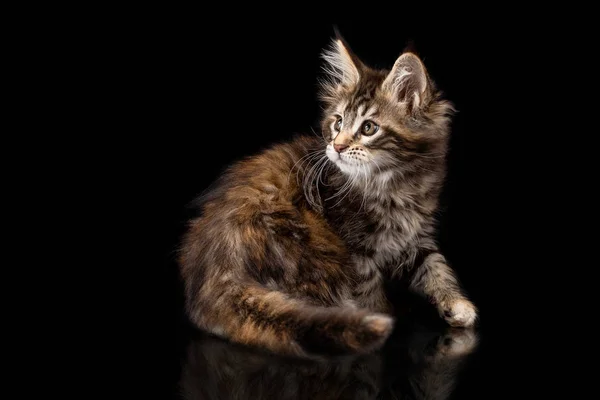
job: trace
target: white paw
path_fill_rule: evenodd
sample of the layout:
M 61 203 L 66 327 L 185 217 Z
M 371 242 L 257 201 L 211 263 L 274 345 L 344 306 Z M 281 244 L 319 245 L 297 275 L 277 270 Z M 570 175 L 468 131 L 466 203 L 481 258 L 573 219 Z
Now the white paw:
M 465 299 L 451 300 L 446 305 L 441 307 L 441 313 L 449 325 L 456 327 L 469 327 L 473 326 L 477 318 L 477 311 L 474 305 L 469 301 Z

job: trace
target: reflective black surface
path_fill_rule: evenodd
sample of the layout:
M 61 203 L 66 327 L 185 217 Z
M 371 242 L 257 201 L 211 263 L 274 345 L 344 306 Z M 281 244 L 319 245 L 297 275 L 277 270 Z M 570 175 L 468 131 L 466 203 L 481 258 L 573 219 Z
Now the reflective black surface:
M 480 363 L 480 351 L 482 336 L 476 329 L 455 329 L 437 325 L 433 327 L 417 321 L 409 321 L 398 325 L 392 337 L 380 351 L 367 355 L 326 360 L 303 360 L 278 356 L 236 344 L 199 332 L 193 334 L 187 346 L 176 391 L 179 398 L 191 400 L 246 399 L 432 399 L 475 398 L 480 394 L 477 379 L 477 367 Z

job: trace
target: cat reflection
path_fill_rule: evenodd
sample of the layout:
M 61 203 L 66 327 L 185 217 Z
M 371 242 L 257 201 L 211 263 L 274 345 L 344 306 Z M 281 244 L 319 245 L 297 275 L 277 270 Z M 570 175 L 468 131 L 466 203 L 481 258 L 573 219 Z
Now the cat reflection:
M 477 346 L 478 338 L 474 330 L 455 330 L 432 331 L 422 328 L 413 328 L 403 337 L 391 340 L 381 351 L 369 355 L 326 361 L 314 361 L 287 359 L 268 354 L 208 336 L 203 336 L 194 341 L 188 349 L 187 360 L 182 373 L 181 392 L 185 400 L 210 400 L 275 399 L 279 400 L 298 399 L 430 399 L 441 400 L 449 397 L 454 387 L 460 369 Z

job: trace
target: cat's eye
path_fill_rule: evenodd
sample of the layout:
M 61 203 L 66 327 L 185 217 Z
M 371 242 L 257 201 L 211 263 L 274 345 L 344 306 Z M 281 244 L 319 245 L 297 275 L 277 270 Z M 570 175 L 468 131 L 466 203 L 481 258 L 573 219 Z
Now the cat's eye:
M 365 121 L 362 125 L 361 130 L 361 134 L 366 136 L 370 136 L 374 134 L 379 130 L 379 126 L 371 121 Z
M 339 117 L 336 122 L 334 126 L 334 127 L 336 131 L 340 131 L 342 126 L 342 119 L 343 118 Z

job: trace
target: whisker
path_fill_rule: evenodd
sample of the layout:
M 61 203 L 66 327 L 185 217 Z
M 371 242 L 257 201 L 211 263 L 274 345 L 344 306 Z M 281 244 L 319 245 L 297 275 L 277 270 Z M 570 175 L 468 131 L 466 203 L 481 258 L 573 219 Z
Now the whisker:
M 306 163 L 306 168 L 309 168 L 309 165 L 312 163 L 317 162 L 314 160 L 319 160 L 322 155 L 317 153 L 318 154 L 314 154 L 310 157 L 302 162 L 302 163 L 299 167 L 297 173 L 296 172 L 297 182 L 298 182 L 300 172 L 302 171 L 301 167 L 303 168 L 305 165 Z M 307 171 L 304 168 L 305 172 Z
M 329 144 L 325 138 L 321 135 L 316 132 L 313 127 L 310 127 L 311 132 L 316 136 L 323 141 L 326 146 L 329 145 Z
M 351 175 L 348 179 L 342 186 L 338 191 L 339 192 L 324 200 L 327 201 L 339 196 L 345 192 L 348 188 L 352 186 L 352 179 Z
M 324 170 L 328 165 L 328 157 L 325 157 L 325 161 L 317 172 L 316 181 L 317 191 L 318 192 L 320 197 L 319 184 L 319 183 L 323 183 L 324 184 L 322 180 L 322 175 Z
M 293 172 L 293 168 L 299 163 L 297 172 L 296 173 L 296 181 L 298 185 L 299 183 L 299 175 L 302 169 L 302 167 L 305 163 L 309 163 L 319 156 L 321 154 L 319 154 L 321 150 L 317 150 L 310 153 L 306 155 L 296 162 L 296 163 L 288 175 L 288 183 L 289 181 L 289 175 Z
M 363 169 L 365 177 L 365 190 L 363 190 L 363 198 L 361 202 L 360 206 L 357 212 L 357 214 L 362 210 L 366 203 L 367 193 L 368 187 L 369 189 L 369 184 L 368 173 L 367 168 L 365 164 L 360 164 Z
M 328 174 L 331 168 L 333 163 L 329 162 L 325 162 L 324 165 L 323 169 L 321 172 L 321 177 L 319 178 L 321 183 L 324 186 L 331 186 L 323 181 L 322 178 L 323 173 Z
M 318 187 L 318 179 L 319 177 L 317 173 L 321 168 L 321 164 L 327 162 L 328 158 L 326 155 L 322 155 L 313 165 L 305 176 L 303 183 L 303 188 L 307 201 L 316 208 L 318 209 L 322 208 L 322 204 Z M 316 198 L 314 192 L 313 181 L 317 178 L 316 192 Z
M 308 153 L 296 161 L 293 166 L 292 166 L 288 175 L 288 183 L 291 174 L 298 164 L 304 161 L 301 161 L 309 157 L 313 156 L 319 152 L 321 150 L 317 150 Z M 302 164 L 301 164 L 298 167 L 299 169 Z
M 344 196 L 343 197 L 339 199 L 337 203 L 332 206 L 335 207 L 341 203 L 348 195 L 352 190 L 351 189 L 354 185 L 356 181 L 356 173 L 354 173 L 350 178 L 348 181 L 349 184 L 344 186 L 347 186 L 346 192 Z
M 373 156 L 370 160 L 378 169 L 379 170 L 379 174 L 382 174 L 382 171 L 379 165 L 374 157 Z

